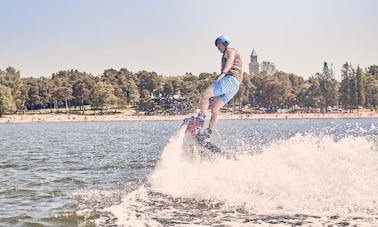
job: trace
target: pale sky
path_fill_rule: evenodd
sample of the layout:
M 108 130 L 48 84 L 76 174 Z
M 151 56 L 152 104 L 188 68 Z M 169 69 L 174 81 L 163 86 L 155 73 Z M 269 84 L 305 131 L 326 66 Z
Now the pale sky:
M 133 72 L 144 70 L 153 71 L 166 76 L 184 75 L 187 71 L 197 75 L 202 72 L 220 72 L 220 55 L 214 44 L 215 37 L 223 34 L 230 38 L 231 43 L 242 55 L 244 71 L 248 72 L 251 51 L 254 47 L 258 55 L 258 62 L 271 61 L 280 70 L 307 78 L 322 70 L 323 61 L 333 65 L 337 80 L 343 63 L 347 62 L 364 67 L 378 63 L 378 0 L 372 0 L 193 0 L 33 0 L 0 0 L 0 70 L 13 65 L 23 76 L 46 77 L 61 70 L 73 69 L 99 75 L 106 69 L 111 68 L 119 69 L 124 67 Z

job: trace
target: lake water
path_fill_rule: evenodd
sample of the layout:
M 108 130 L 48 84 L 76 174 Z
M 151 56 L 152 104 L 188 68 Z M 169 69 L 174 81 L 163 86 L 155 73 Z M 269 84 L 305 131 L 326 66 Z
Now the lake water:
M 208 226 L 255 226 L 279 224 L 283 226 L 361 225 L 378 226 L 378 119 L 304 119 L 298 120 L 220 120 L 212 139 L 227 154 L 208 160 L 183 155 L 182 143 L 184 134 L 180 121 L 148 121 L 57 123 L 0 124 L 0 226 Z

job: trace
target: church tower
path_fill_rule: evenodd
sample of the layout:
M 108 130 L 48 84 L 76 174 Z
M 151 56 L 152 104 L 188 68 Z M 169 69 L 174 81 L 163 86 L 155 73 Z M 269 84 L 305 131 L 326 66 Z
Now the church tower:
M 259 63 L 257 63 L 257 55 L 255 49 L 253 49 L 251 54 L 250 57 L 249 70 L 249 74 L 258 74 L 259 72 Z

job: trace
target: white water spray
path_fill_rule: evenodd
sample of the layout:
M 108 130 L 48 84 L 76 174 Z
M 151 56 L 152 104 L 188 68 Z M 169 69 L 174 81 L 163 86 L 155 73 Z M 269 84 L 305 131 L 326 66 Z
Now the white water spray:
M 154 171 L 148 178 L 148 182 L 125 196 L 120 204 L 105 209 L 113 214 L 117 219 L 117 226 L 163 226 L 164 220 L 168 220 L 168 223 L 190 223 L 203 219 L 213 220 L 215 215 L 223 224 L 230 225 L 226 220 L 234 221 L 238 227 L 245 219 L 242 214 L 253 215 L 260 215 L 274 219 L 282 215 L 293 215 L 298 214 L 309 215 L 308 222 L 313 223 L 334 224 L 328 217 L 335 215 L 350 222 L 359 224 L 376 223 L 375 218 L 378 214 L 378 153 L 376 144 L 363 137 L 347 137 L 336 141 L 328 136 L 296 135 L 288 139 L 282 140 L 264 148 L 260 154 L 248 150 L 234 159 L 229 159 L 220 157 L 211 162 L 197 158 L 188 158 L 183 152 L 183 141 L 185 129 L 181 128 L 176 135 L 172 137 L 162 152 L 161 157 Z M 198 212 L 194 201 L 209 205 L 203 211 L 208 213 L 201 217 L 197 213 L 193 220 L 182 220 L 188 217 L 187 212 Z M 365 217 L 365 219 L 355 222 L 353 217 Z M 212 204 L 223 204 L 217 208 L 212 208 Z M 323 217 L 319 219 L 312 219 L 313 215 Z M 262 219 L 255 223 L 266 224 Z
M 212 162 L 185 159 L 182 155 L 182 140 L 185 132 L 181 129 L 165 148 L 157 167 L 148 180 L 153 191 L 176 197 L 221 201 L 230 206 L 240 207 L 256 214 L 292 214 L 333 215 L 378 215 L 378 153 L 373 143 L 362 137 L 349 137 L 336 141 L 327 136 L 320 137 L 297 135 L 287 140 L 280 141 L 265 148 L 261 154 L 255 155 L 239 155 L 235 161 L 224 158 L 219 158 Z

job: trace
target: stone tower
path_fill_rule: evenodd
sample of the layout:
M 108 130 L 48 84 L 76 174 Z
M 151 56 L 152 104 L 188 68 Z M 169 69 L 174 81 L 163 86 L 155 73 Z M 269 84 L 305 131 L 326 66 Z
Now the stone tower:
M 257 55 L 255 49 L 253 49 L 251 54 L 250 56 L 250 60 L 251 58 L 249 65 L 249 74 L 258 74 L 259 72 L 259 63 L 257 63 Z

